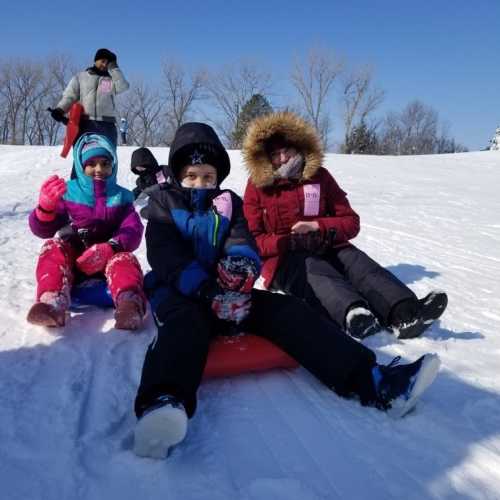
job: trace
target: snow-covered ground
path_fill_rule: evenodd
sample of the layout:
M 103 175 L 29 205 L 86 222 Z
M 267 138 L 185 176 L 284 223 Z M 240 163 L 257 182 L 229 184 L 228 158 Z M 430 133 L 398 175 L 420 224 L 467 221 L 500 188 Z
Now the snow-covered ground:
M 114 331 L 111 311 L 99 310 L 73 317 L 64 332 L 48 332 L 26 323 L 25 316 L 34 296 L 34 268 L 41 241 L 31 234 L 26 221 L 42 181 L 52 173 L 68 176 L 71 162 L 58 157 L 59 148 L 0 146 L 0 497 L 5 500 L 194 499 L 226 500 L 399 499 L 500 498 L 500 220 L 499 215 L 500 151 L 403 158 L 329 155 L 326 162 L 361 216 L 362 230 L 355 243 L 390 269 L 421 297 L 435 287 L 449 292 L 449 307 L 442 320 L 418 340 L 399 341 L 387 332 L 367 341 L 385 363 L 397 354 L 409 361 L 426 352 L 439 352 L 443 369 L 413 414 L 397 422 L 383 413 L 337 397 L 303 369 L 237 377 L 206 382 L 200 390 L 199 412 L 190 424 L 187 438 L 164 462 L 136 458 L 131 451 L 134 418 L 132 406 L 145 350 L 155 330 L 149 317 L 146 331 L 136 334 Z M 242 194 L 246 177 L 238 152 L 231 152 L 233 170 L 225 185 Z M 132 186 L 134 180 L 128 169 L 132 148 L 119 148 L 122 185 Z M 159 161 L 166 162 L 168 149 L 155 149 Z M 146 267 L 144 244 L 138 254 Z

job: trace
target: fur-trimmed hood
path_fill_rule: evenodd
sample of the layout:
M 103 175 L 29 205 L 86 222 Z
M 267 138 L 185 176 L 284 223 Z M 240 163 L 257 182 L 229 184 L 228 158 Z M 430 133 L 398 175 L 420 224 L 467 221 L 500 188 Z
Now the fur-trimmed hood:
M 279 135 L 295 147 L 304 156 L 305 164 L 300 181 L 310 180 L 322 165 L 324 155 L 319 136 L 315 129 L 302 118 L 292 112 L 280 112 L 270 114 L 257 118 L 250 124 L 243 144 L 242 153 L 252 183 L 259 188 L 272 185 L 275 180 L 273 168 L 265 148 L 265 144 L 272 136 Z

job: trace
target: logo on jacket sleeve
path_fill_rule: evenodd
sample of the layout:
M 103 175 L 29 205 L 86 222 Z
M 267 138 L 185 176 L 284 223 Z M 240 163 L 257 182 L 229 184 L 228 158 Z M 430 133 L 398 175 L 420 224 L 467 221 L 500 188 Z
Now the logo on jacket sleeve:
M 318 216 L 320 207 L 320 184 L 307 184 L 303 186 L 304 196 L 304 216 Z
M 229 220 L 231 220 L 232 214 L 232 200 L 231 195 L 228 191 L 221 193 L 218 197 L 214 198 L 212 202 L 217 211 L 217 213 L 223 216 Z

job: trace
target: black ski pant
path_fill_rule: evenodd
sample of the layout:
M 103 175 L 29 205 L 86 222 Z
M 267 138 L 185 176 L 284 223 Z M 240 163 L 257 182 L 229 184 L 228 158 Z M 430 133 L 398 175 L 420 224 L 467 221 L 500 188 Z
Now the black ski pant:
M 376 356 L 371 350 L 345 334 L 332 322 L 319 315 L 303 301 L 294 297 L 258 290 L 252 290 L 252 306 L 249 316 L 239 325 L 239 330 L 264 337 L 281 348 L 326 385 L 342 396 L 358 395 L 362 401 L 375 400 L 371 372 L 376 363 Z M 196 410 L 196 394 L 201 381 L 211 339 L 228 323 L 217 319 L 206 304 L 175 294 L 168 297 L 159 305 L 155 313 L 158 327 L 157 338 L 151 343 L 146 354 L 135 404 L 136 415 L 141 416 L 143 412 L 159 395 L 171 394 L 183 403 L 190 418 Z
M 417 305 L 417 297 L 411 290 L 390 272 L 373 260 L 365 253 L 350 243 L 349 245 L 333 249 L 321 256 L 314 256 L 304 253 L 290 253 L 281 261 L 270 288 L 274 290 L 281 290 L 288 294 L 301 298 L 316 308 L 322 307 L 341 328 L 345 328 L 345 317 L 350 308 L 357 306 L 364 306 L 371 310 L 384 326 L 391 326 L 391 312 L 396 305 L 408 301 Z

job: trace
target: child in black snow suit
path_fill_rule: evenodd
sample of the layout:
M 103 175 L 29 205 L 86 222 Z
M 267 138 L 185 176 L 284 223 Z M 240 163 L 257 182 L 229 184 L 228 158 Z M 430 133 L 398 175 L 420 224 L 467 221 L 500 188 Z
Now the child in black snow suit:
M 409 365 L 398 364 L 397 359 L 387 366 L 377 364 L 375 354 L 361 343 L 346 335 L 332 322 L 318 314 L 304 302 L 294 297 L 253 289 L 253 284 L 259 273 L 260 261 L 242 209 L 242 201 L 235 193 L 218 187 L 230 171 L 229 157 L 213 129 L 204 123 L 186 123 L 178 129 L 170 151 L 169 164 L 175 180 L 170 184 L 163 184 L 150 195 L 145 214 L 148 220 L 146 232 L 147 258 L 160 285 L 151 301 L 158 332 L 147 352 L 135 404 L 135 410 L 138 420 L 135 430 L 134 452 L 138 455 L 158 458 L 166 456 L 169 448 L 185 438 L 188 418 L 195 413 L 197 400 L 196 396 L 201 380 L 211 339 L 222 332 L 251 332 L 273 342 L 341 396 L 359 398 L 361 403 L 402 416 L 412 408 L 421 394 L 434 380 L 440 365 L 437 355 L 428 353 Z
M 136 183 L 136 188 L 133 189 L 134 198 L 136 199 L 148 188 L 165 181 L 164 175 L 162 171 L 162 166 L 160 166 L 151 151 L 148 148 L 142 147 L 132 152 L 131 163 L 131 171 L 138 176 Z

